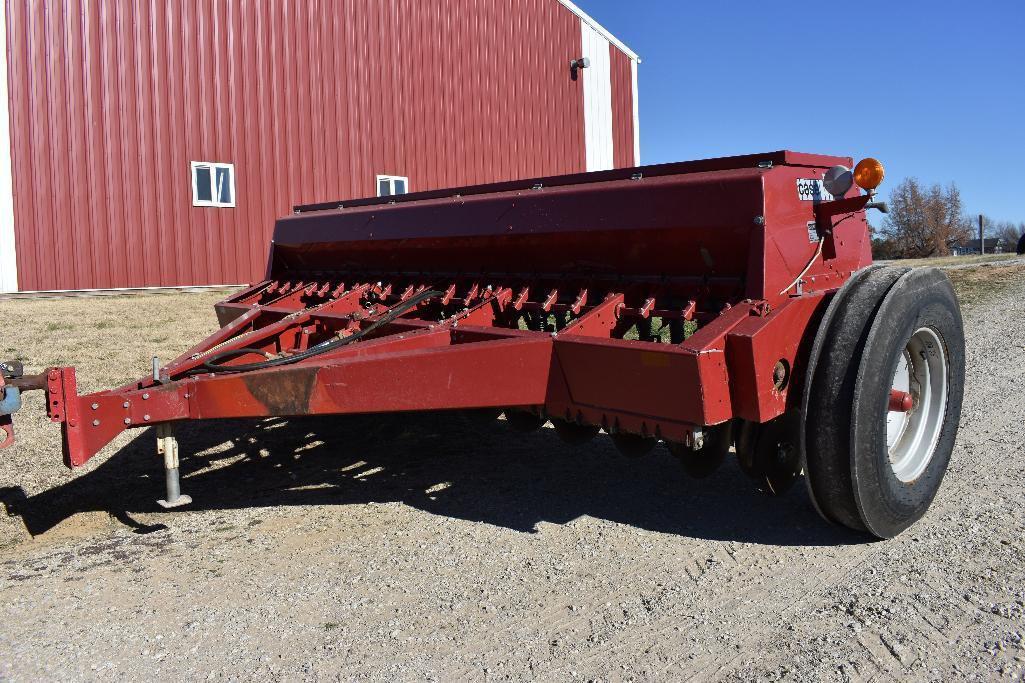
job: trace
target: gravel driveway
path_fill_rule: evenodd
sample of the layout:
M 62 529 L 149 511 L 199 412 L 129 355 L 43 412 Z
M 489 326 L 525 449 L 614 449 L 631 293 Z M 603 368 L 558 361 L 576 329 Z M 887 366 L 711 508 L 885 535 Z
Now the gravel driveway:
M 75 476 L 61 466 L 57 433 L 34 397 L 18 418 L 20 445 L 0 456 L 0 580 L 0 679 L 77 679 L 551 680 L 782 679 L 1020 679 L 1025 673 L 1025 511 L 1025 265 L 959 271 L 968 340 L 968 380 L 960 435 L 945 482 L 928 516 L 894 541 L 871 542 L 819 521 L 802 487 L 777 500 L 758 494 L 732 461 L 706 481 L 688 480 L 665 450 L 641 460 L 626 460 L 602 436 L 581 449 L 563 445 L 549 428 L 527 435 L 449 415 L 220 422 L 182 427 L 183 490 L 196 500 L 191 508 L 166 513 L 156 506 L 163 478 L 151 431 L 126 433 Z M 38 366 L 73 361 L 87 390 L 145 374 L 152 351 L 167 359 L 214 328 L 211 304 L 221 293 L 0 302 L 6 332 L 0 350 Z

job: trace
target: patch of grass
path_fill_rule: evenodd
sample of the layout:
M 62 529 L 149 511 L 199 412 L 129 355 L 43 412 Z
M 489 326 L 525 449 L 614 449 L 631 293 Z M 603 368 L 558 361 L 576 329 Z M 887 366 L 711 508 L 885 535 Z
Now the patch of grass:
M 93 327 L 96 329 L 110 329 L 115 327 L 115 323 L 111 321 L 107 320 L 96 322 Z
M 995 264 L 1020 258 L 1015 254 L 1010 253 L 1006 254 L 996 254 L 976 255 L 931 257 L 915 259 L 904 259 L 888 261 L 893 265 L 917 267 L 922 266 L 933 266 L 942 268 L 954 266 L 963 266 L 985 264 Z
M 998 298 L 1010 287 L 1025 281 L 1025 264 L 1018 263 L 1009 265 L 981 265 L 977 267 L 950 269 L 946 271 L 952 282 L 962 304 L 986 304 Z
M 323 624 L 323 627 L 325 631 L 330 631 L 336 629 L 339 625 L 338 623 L 334 622 L 328 622 Z
M 663 319 L 657 316 L 652 316 L 651 321 L 651 327 L 653 335 L 662 343 L 671 344 L 671 332 L 669 321 Z M 699 326 L 697 322 L 692 320 L 684 321 L 683 338 L 687 339 L 695 333 Z M 640 332 L 637 325 L 632 325 L 625 333 L 623 338 L 629 340 L 640 340 Z
M 73 330 L 74 328 L 71 324 L 60 322 L 51 322 L 46 324 L 46 329 L 48 332 L 67 331 Z

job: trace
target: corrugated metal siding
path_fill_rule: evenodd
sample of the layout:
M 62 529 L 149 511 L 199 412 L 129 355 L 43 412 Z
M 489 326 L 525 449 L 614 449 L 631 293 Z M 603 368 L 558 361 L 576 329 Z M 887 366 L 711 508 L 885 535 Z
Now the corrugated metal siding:
M 11 155 L 9 101 L 7 84 L 6 13 L 0 11 L 0 293 L 17 291 L 17 274 L 16 243 L 14 229 L 13 196 L 13 186 L 10 161 Z
M 584 83 L 584 122 L 586 146 L 586 171 L 600 171 L 614 168 L 614 153 L 610 61 L 610 52 L 615 51 L 604 36 L 587 23 L 581 21 L 582 55 L 590 61 L 590 65 L 581 71 L 582 79 Z
M 634 147 L 634 122 L 632 60 L 617 48 L 610 45 L 611 69 L 612 129 L 614 156 L 614 164 L 616 168 L 630 167 L 637 165 Z
M 245 282 L 262 276 L 273 219 L 297 204 L 375 194 L 375 173 L 407 175 L 414 190 L 581 171 L 585 168 L 582 81 L 570 80 L 568 62 L 582 53 L 580 20 L 554 0 L 227 0 L 215 2 L 148 0 L 7 0 L 7 18 L 15 217 L 20 289 L 70 289 Z M 192 207 L 189 161 L 232 162 L 236 169 L 236 209 Z

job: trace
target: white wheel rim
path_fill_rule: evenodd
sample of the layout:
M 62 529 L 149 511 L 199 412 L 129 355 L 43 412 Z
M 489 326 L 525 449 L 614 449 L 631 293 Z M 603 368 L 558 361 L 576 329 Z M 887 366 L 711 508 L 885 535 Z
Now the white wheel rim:
M 914 332 L 902 352 L 893 375 L 892 389 L 911 394 L 912 408 L 908 412 L 888 410 L 886 416 L 887 447 L 891 468 L 898 479 L 906 483 L 913 482 L 925 471 L 934 454 L 943 424 L 946 409 L 948 368 L 944 346 L 937 333 L 930 328 L 923 327 Z

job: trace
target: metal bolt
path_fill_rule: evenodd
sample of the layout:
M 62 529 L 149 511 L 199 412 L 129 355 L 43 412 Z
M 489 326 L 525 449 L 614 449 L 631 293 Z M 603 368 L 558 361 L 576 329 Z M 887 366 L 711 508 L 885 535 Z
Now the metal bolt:
M 129 402 L 125 401 L 122 405 L 124 406 L 122 407 L 126 409 L 130 406 Z
M 144 421 L 149 421 L 150 419 L 150 415 L 147 414 L 143 416 Z
M 97 403 L 92 403 L 91 405 L 91 409 L 93 410 L 97 410 L 99 408 L 99 404 Z
M 754 219 L 754 224 L 759 226 L 763 226 L 765 224 L 765 220 L 764 216 L 756 216 Z
M 96 419 L 95 419 L 92 421 L 92 425 L 95 427 L 100 425 L 100 420 Z
M 190 398 L 190 393 L 186 392 L 184 395 L 185 400 Z
M 148 393 L 144 393 L 142 396 L 143 401 L 144 400 L 148 400 L 149 399 L 149 395 Z
M 131 419 L 129 418 L 125 418 L 123 422 L 124 422 L 125 425 L 130 425 L 131 423 Z

